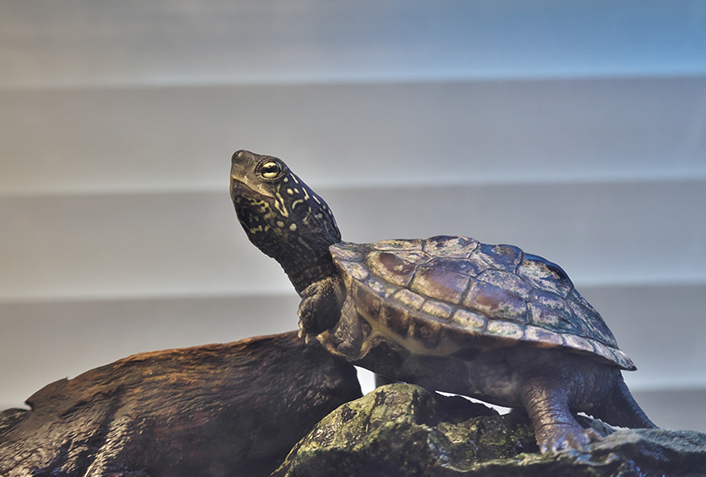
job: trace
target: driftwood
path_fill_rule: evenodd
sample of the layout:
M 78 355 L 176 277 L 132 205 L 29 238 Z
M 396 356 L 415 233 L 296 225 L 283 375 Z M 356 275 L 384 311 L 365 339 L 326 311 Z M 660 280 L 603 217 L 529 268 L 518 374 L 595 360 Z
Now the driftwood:
M 307 345 L 292 332 L 237 342 L 139 354 L 87 372 L 71 380 L 64 379 L 46 386 L 26 401 L 32 410 L 13 409 L 0 412 L 0 477 L 20 476 L 250 476 L 267 475 L 281 463 L 292 446 L 322 418 L 342 403 L 358 398 L 361 394 L 354 367 L 332 357 L 316 343 Z

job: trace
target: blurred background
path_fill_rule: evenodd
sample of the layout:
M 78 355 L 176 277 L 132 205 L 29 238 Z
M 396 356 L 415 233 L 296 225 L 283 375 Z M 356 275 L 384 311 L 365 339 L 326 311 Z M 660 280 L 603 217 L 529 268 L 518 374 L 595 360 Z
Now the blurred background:
M 238 225 L 228 193 L 230 157 L 239 148 L 279 156 L 329 202 L 346 240 L 360 242 L 450 234 L 468 235 L 488 243 L 511 243 L 562 265 L 583 295 L 600 311 L 639 371 L 625 374 L 629 386 L 652 419 L 661 426 L 706 431 L 706 49 L 706 1 L 487 0 L 227 1 L 147 0 L 0 0 L 0 409 L 19 405 L 42 386 L 138 352 L 227 341 L 296 329 L 297 296 L 278 265 L 253 248 Z

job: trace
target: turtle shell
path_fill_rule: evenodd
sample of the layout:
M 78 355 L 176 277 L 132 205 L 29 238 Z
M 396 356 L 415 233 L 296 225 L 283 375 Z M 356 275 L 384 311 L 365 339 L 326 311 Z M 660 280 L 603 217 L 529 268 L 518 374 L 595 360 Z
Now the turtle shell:
M 331 246 L 330 251 L 359 313 L 380 333 L 417 354 L 445 354 L 462 353 L 466 350 L 525 344 L 542 348 L 560 348 L 574 353 L 585 354 L 628 370 L 635 369 L 634 363 L 618 348 L 615 338 L 599 314 L 578 292 L 565 272 L 557 265 L 538 256 L 526 254 L 516 246 L 483 244 L 474 239 L 460 236 L 438 236 L 423 240 L 389 240 L 368 244 L 339 243 Z

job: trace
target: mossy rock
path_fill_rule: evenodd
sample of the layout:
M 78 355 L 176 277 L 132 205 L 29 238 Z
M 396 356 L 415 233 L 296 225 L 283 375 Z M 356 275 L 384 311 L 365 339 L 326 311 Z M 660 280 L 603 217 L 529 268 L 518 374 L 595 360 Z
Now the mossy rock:
M 344 404 L 325 418 L 293 448 L 285 461 L 271 477 L 367 476 L 373 477 L 440 476 L 534 476 L 539 475 L 592 477 L 609 476 L 691 476 L 706 475 L 706 435 L 691 431 L 643 430 L 615 430 L 599 421 L 579 416 L 583 425 L 592 427 L 606 437 L 582 453 L 572 451 L 539 455 L 531 423 L 525 414 L 515 412 L 503 415 L 481 404 L 474 403 L 459 397 L 445 397 L 413 385 L 398 383 L 381 387 L 360 399 Z
M 344 404 L 321 421 L 311 433 L 296 445 L 284 463 L 272 476 L 295 476 L 364 475 L 368 476 L 457 475 L 456 469 L 466 469 L 478 462 L 514 457 L 523 452 L 537 450 L 531 423 L 526 419 L 500 415 L 488 407 L 457 397 L 445 397 L 413 385 L 399 383 L 381 387 L 360 399 Z

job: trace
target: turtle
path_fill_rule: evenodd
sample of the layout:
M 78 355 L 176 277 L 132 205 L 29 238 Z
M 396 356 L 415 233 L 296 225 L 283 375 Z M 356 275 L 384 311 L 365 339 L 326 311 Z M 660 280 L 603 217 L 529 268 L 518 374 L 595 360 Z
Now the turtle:
M 300 335 L 318 340 L 330 352 L 387 380 L 413 383 L 430 390 L 458 394 L 505 407 L 525 409 L 533 424 L 537 443 L 542 453 L 573 449 L 580 451 L 601 438 L 593 429 L 584 429 L 573 415 L 584 411 L 613 425 L 634 428 L 656 428 L 632 396 L 620 371 L 637 369 L 620 347 L 599 313 L 579 294 L 566 272 L 556 264 L 509 244 L 489 245 L 468 237 L 444 235 L 423 239 L 394 239 L 362 244 L 344 242 L 329 206 L 277 157 L 240 150 L 232 154 L 230 187 L 236 215 L 251 242 L 281 265 L 302 300 L 298 308 Z

